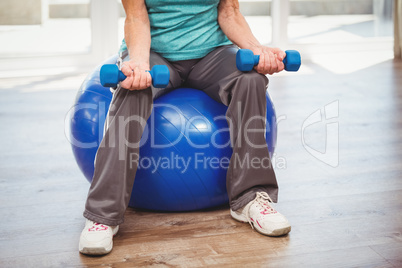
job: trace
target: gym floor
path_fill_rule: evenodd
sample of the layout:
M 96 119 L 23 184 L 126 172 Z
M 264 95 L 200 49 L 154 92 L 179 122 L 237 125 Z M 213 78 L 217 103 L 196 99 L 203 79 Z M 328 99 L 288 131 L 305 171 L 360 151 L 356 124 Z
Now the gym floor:
M 64 122 L 67 112 L 73 103 L 76 92 L 86 75 L 82 73 L 0 79 L 0 208 L 0 267 L 94 267 L 173 266 L 196 267 L 202 266 L 257 267 L 402 267 L 402 118 L 402 62 L 370 52 L 327 56 L 312 62 L 304 62 L 300 73 L 275 75 L 271 77 L 269 91 L 275 104 L 280 121 L 276 156 L 276 171 L 280 186 L 280 199 L 275 208 L 288 217 L 293 229 L 289 235 L 277 238 L 265 237 L 252 230 L 249 225 L 231 220 L 227 206 L 204 211 L 181 213 L 161 213 L 128 209 L 126 219 L 114 241 L 114 250 L 104 257 L 91 257 L 78 254 L 79 235 L 84 225 L 82 212 L 89 185 L 78 169 L 64 133 Z M 321 108 L 322 120 L 314 124 L 308 120 Z M 360 59 L 368 59 L 367 65 Z

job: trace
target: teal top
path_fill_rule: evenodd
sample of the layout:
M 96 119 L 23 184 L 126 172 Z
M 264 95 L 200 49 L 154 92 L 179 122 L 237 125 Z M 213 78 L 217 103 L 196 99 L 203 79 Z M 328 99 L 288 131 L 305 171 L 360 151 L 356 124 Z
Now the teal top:
M 146 4 L 150 22 L 151 32 L 151 50 L 158 53 L 169 61 L 177 61 L 202 58 L 217 47 L 224 45 L 232 44 L 221 29 L 218 23 L 218 8 L 219 0 L 146 0 Z M 124 38 L 119 52 L 128 50 Z

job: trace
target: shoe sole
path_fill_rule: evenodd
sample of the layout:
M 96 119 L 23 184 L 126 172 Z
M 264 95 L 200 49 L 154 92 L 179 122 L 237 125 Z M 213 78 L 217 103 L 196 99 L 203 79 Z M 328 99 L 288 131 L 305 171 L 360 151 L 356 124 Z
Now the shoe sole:
M 291 231 L 291 226 L 288 226 L 280 229 L 276 229 L 270 233 L 267 233 L 265 232 L 253 223 L 253 225 L 257 232 L 258 232 L 264 235 L 269 236 L 275 237 L 282 236 L 286 235 L 287 234 Z
M 80 247 L 80 253 L 88 255 L 104 255 L 110 253 L 113 247 L 113 243 L 112 245 L 106 248 L 102 247 L 84 247 L 81 249 Z
M 263 232 L 265 231 L 253 222 L 250 223 L 253 224 L 254 229 L 261 234 L 268 236 L 282 236 L 287 234 L 291 231 L 291 227 L 290 225 L 283 228 L 273 230 L 273 231 L 269 233 L 267 232 Z M 244 223 L 248 223 L 247 219 L 242 215 L 238 215 L 238 214 L 231 210 L 230 209 L 230 213 L 233 218 L 238 221 Z

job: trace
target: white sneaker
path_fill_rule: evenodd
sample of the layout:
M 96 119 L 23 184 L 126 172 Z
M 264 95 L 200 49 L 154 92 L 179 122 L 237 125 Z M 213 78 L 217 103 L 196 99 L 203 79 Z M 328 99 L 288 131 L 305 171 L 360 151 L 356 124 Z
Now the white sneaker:
M 119 231 L 119 226 L 110 226 L 102 224 L 96 223 L 87 219 L 85 226 L 81 234 L 79 244 L 79 251 L 84 254 L 95 255 L 101 255 L 109 253 L 113 247 L 113 236 Z
M 231 216 L 235 219 L 241 222 L 249 222 L 252 227 L 262 234 L 269 236 L 279 236 L 284 235 L 290 232 L 291 228 L 290 224 L 285 217 L 274 209 L 271 205 L 272 201 L 268 194 L 264 192 L 256 192 L 256 198 L 250 202 L 243 208 L 236 211 L 230 210 Z

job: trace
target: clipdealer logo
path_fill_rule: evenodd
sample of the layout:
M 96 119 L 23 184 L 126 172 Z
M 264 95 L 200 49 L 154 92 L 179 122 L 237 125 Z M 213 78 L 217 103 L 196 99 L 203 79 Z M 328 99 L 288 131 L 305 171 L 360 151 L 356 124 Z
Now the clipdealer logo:
M 310 114 L 307 119 L 303 122 L 301 130 L 301 141 L 303 146 L 307 152 L 320 161 L 332 167 L 337 167 L 339 164 L 339 121 L 338 123 L 339 115 L 339 100 L 332 102 L 317 110 Z M 313 148 L 306 143 L 306 137 L 305 132 L 307 128 L 313 128 L 322 127 L 322 123 L 326 124 L 325 125 L 325 147 L 324 151 L 320 151 L 317 149 Z

